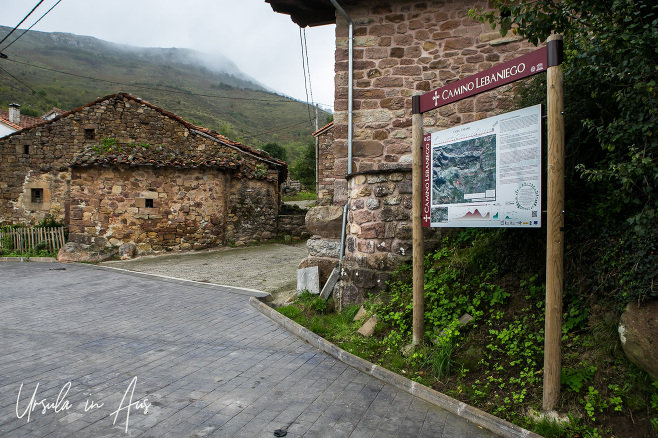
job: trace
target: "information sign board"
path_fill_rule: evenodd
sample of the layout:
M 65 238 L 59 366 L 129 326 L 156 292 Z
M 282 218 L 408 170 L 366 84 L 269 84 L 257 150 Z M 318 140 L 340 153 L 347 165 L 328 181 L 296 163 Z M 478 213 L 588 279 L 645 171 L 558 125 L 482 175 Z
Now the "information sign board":
M 500 64 L 466 78 L 448 84 L 441 88 L 426 93 L 420 96 L 419 109 L 421 113 L 443 106 L 516 81 L 545 71 L 549 65 L 547 46 L 539 49 L 509 61 Z
M 423 198 L 422 221 L 424 227 L 541 227 L 541 105 L 531 107 L 425 135 L 423 139 Z

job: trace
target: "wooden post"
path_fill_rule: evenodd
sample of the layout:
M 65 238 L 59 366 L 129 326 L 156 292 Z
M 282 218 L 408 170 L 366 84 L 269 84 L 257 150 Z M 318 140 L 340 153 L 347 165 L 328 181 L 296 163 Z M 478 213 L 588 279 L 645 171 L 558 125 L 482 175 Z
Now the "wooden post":
M 548 130 L 547 219 L 547 249 L 546 294 L 543 406 L 544 411 L 554 410 L 560 395 L 561 365 L 561 344 L 564 239 L 564 163 L 565 159 L 564 140 L 564 110 L 563 75 L 561 67 L 562 35 L 552 35 L 548 40 L 547 102 Z
M 421 219 L 422 215 L 422 153 L 423 143 L 422 139 L 423 129 L 423 118 L 420 112 L 420 96 L 416 94 L 413 98 L 412 131 L 412 143 L 413 157 L 412 178 L 413 190 L 412 201 L 413 205 L 412 212 L 412 232 L 413 244 L 412 248 L 413 262 L 413 332 L 412 341 L 413 345 L 418 345 L 422 342 L 424 335 L 424 268 L 423 264 L 424 254 L 424 248 L 423 231 Z

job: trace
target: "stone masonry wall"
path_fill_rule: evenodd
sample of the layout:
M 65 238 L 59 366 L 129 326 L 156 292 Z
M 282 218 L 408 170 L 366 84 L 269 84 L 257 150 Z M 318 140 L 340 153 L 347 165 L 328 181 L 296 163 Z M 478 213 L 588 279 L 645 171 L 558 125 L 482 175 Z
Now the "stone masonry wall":
M 85 107 L 58 121 L 35 127 L 23 133 L 16 134 L 0 139 L 0 170 L 3 176 L 0 186 L 0 220 L 7 222 L 35 222 L 34 211 L 24 203 L 21 194 L 28 194 L 22 184 L 29 179 L 47 181 L 58 186 L 65 186 L 57 172 L 67 172 L 67 164 L 87 146 L 97 145 L 105 138 L 113 138 L 122 143 L 178 144 L 189 143 L 190 132 L 188 128 L 145 105 L 126 99 L 106 101 L 96 105 Z M 47 210 L 41 210 L 41 215 L 49 212 L 61 220 L 65 219 L 65 208 L 57 201 Z M 62 199 L 59 192 L 53 199 Z
M 334 163 L 336 158 L 334 152 L 334 145 L 333 126 L 326 129 L 323 133 L 318 136 L 319 155 L 318 160 L 318 199 L 321 204 L 331 204 L 333 201 L 335 174 L 334 176 Z
M 489 2 L 480 0 L 396 1 L 367 0 L 344 8 L 354 23 L 354 111 L 353 174 L 347 177 L 348 27 L 344 18 L 337 13 L 335 68 L 334 163 L 321 178 L 334 178 L 333 205 L 349 205 L 346 249 L 337 294 L 341 303 L 361 301 L 369 294 L 382 290 L 391 271 L 411 255 L 411 178 L 412 96 L 430 91 L 536 49 L 516 36 L 501 38 L 498 31 L 468 17 L 469 8 L 490 8 Z M 506 86 L 423 114 L 425 133 L 489 117 L 511 108 L 512 86 Z M 441 231 L 426 230 L 426 246 L 431 247 Z
M 488 8 L 489 3 L 485 1 L 446 0 L 442 1 L 405 1 L 385 2 L 370 0 L 346 9 L 354 23 L 354 171 L 359 172 L 377 169 L 388 169 L 411 162 L 411 99 L 414 94 L 422 94 L 536 49 L 516 36 L 501 38 L 498 31 L 468 17 L 469 8 Z M 336 30 L 335 122 L 335 178 L 344 177 L 347 171 L 348 30 L 346 21 L 338 14 Z M 510 107 L 510 95 L 508 86 L 425 113 L 424 122 L 427 132 L 492 116 Z
M 278 235 L 289 236 L 295 238 L 306 238 L 311 237 L 305 226 L 305 215 L 278 215 Z
M 72 145 L 68 142 L 54 140 L 59 135 L 67 135 L 69 130 L 64 128 L 55 133 L 37 129 L 29 135 L 4 137 L 0 141 L 0 223 L 35 223 L 44 218 L 46 214 L 52 214 L 61 220 L 66 220 L 68 208 L 68 183 L 71 174 L 65 163 L 71 158 Z M 32 189 L 43 189 L 43 202 L 33 203 L 31 193 Z
M 231 180 L 229 184 L 227 202 L 226 237 L 228 243 L 240 245 L 274 238 L 278 233 L 277 222 L 279 195 L 279 189 L 276 183 L 259 180 L 242 179 L 238 180 Z
M 70 240 L 77 243 L 92 244 L 97 247 L 118 246 L 125 242 L 135 243 L 140 253 L 148 253 L 154 251 L 200 249 L 224 243 L 225 232 L 226 201 L 225 197 L 227 176 L 215 169 L 181 169 L 119 166 L 105 167 L 96 166 L 92 167 L 74 167 L 72 174 L 71 199 Z M 146 203 L 147 199 L 152 201 L 152 208 Z

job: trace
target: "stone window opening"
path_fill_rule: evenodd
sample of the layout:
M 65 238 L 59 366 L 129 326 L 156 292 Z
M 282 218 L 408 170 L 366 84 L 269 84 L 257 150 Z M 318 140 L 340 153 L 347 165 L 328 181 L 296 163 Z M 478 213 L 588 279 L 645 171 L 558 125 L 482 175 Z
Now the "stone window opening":
M 26 155 L 29 155 L 29 145 L 24 145 L 23 149 L 23 153 Z
M 84 129 L 84 138 L 88 140 L 92 140 L 95 139 L 95 129 L 91 128 L 87 129 Z
M 32 188 L 31 191 L 31 202 L 34 203 L 43 203 L 43 188 Z
M 139 208 L 140 213 L 144 213 L 149 214 L 153 213 L 152 209 L 156 208 L 155 203 L 155 199 L 157 198 L 157 194 L 143 193 L 141 197 L 137 198 L 135 201 L 135 206 Z M 148 189 L 150 193 L 153 190 Z

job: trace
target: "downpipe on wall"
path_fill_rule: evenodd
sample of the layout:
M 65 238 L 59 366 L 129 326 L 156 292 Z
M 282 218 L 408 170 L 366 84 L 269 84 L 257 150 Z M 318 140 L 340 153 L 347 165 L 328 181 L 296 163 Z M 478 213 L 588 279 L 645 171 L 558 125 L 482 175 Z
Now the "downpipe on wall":
M 352 167 L 353 157 L 353 38 L 354 31 L 353 21 L 341 6 L 337 2 L 337 0 L 330 0 L 332 4 L 341 15 L 347 20 L 348 26 L 348 163 L 347 176 L 351 175 L 353 171 Z M 349 195 L 348 200 L 345 205 L 343 211 L 340 249 L 339 268 L 341 268 L 343 258 L 345 251 L 345 246 L 346 226 L 349 201 Z

